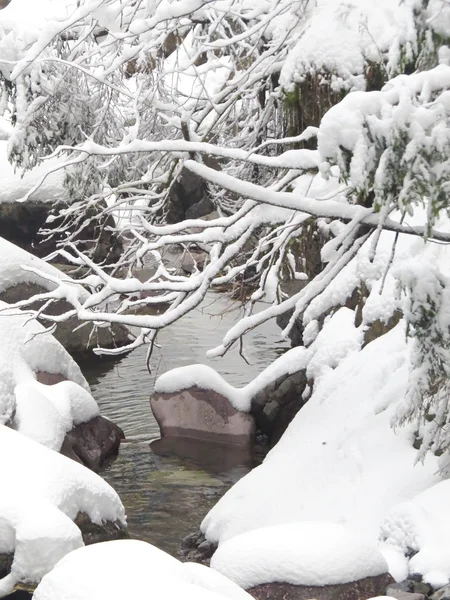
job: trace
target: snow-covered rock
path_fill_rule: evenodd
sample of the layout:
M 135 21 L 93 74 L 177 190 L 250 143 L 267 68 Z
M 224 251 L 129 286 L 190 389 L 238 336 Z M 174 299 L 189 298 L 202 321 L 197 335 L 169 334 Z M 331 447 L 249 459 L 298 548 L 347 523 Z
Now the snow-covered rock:
M 151 407 L 154 415 L 160 427 L 162 437 L 187 437 L 233 444 L 243 446 L 252 446 L 255 430 L 255 424 L 252 416 L 235 408 L 227 397 L 212 389 L 205 389 L 195 385 L 170 393 L 155 392 L 151 399 Z M 204 368 L 214 373 L 212 369 Z
M 64 429 L 71 428 L 74 421 L 84 421 L 98 414 L 98 407 L 90 395 L 88 385 L 78 366 L 55 338 L 27 314 L 15 309 L 9 309 L 7 304 L 0 302 L 0 338 L 3 342 L 0 346 L 0 423 L 10 422 L 16 412 L 17 417 L 16 426 L 28 429 L 27 419 L 39 418 L 44 428 L 53 428 L 54 438 L 50 445 L 57 447 Z M 37 382 L 36 373 L 45 373 L 59 375 L 70 381 L 49 386 Z M 31 423 L 34 435 L 39 436 L 39 423 Z
M 118 426 L 100 416 L 98 405 L 90 394 L 89 387 L 78 366 L 57 340 L 36 321 L 31 319 L 29 315 L 0 302 L 0 338 L 2 342 L 0 349 L 0 424 L 6 424 L 32 439 L 56 451 L 60 451 L 96 470 L 106 458 L 116 453 L 124 434 Z
M 221 545 L 211 559 L 211 566 L 234 581 L 245 590 L 261 584 L 277 582 L 283 582 L 295 585 L 318 586 L 341 584 L 355 581 L 368 577 L 374 577 L 387 572 L 388 566 L 386 561 L 375 544 L 361 539 L 352 531 L 339 524 L 322 522 L 291 523 L 258 529 L 236 536 Z
M 156 597 L 197 599 L 201 600 L 227 598 L 233 600 L 250 600 L 250 596 L 237 585 L 219 573 L 202 565 L 181 562 L 150 544 L 135 540 L 123 540 L 92 545 L 72 552 L 62 559 L 50 573 L 44 577 L 34 594 L 34 600 L 91 600 L 92 598 L 114 600 L 122 600 L 127 597 L 152 598 Z
M 0 555 L 15 554 L 10 574 L 0 580 L 0 596 L 7 594 L 19 582 L 36 583 L 68 552 L 83 545 L 81 531 L 73 522 L 80 513 L 86 514 L 93 523 L 100 525 L 106 522 L 117 523 L 118 527 L 124 527 L 126 523 L 124 508 L 116 492 L 98 476 L 81 465 L 0 424 L 0 454 L 2 458 L 2 491 L 0 501 Z

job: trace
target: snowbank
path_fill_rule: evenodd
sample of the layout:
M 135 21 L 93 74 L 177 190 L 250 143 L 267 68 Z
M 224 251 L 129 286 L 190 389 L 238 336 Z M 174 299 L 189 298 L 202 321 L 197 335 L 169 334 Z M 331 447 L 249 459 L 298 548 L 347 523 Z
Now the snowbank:
M 221 545 L 212 558 L 210 566 L 225 575 L 245 589 L 266 583 L 281 582 L 297 585 L 318 586 L 347 583 L 368 577 L 373 577 L 387 572 L 388 565 L 375 544 L 362 541 L 355 533 L 338 524 L 321 522 L 302 522 L 258 529 L 236 536 Z
M 422 464 L 415 464 L 416 450 L 412 447 L 413 427 L 392 430 L 391 422 L 405 394 L 409 372 L 408 353 L 404 326 L 401 322 L 394 330 L 369 344 L 359 352 L 350 352 L 333 371 L 330 367 L 318 379 L 312 396 L 293 421 L 280 441 L 267 456 L 264 462 L 231 488 L 204 519 L 201 528 L 208 540 L 221 544 L 239 534 L 263 527 L 301 521 L 328 521 L 346 525 L 362 538 L 373 542 L 377 540 L 381 522 L 390 508 L 399 502 L 405 501 L 439 481 L 437 457 L 428 454 Z M 328 329 L 338 317 L 338 312 L 325 325 L 322 334 L 326 337 Z M 336 347 L 340 341 L 339 329 L 335 328 Z
M 234 583 L 219 573 L 202 565 L 187 563 L 181 563 L 170 555 L 147 543 L 135 540 L 123 540 L 97 544 L 72 552 L 57 564 L 53 571 L 44 577 L 34 594 L 35 600 L 90 600 L 94 598 L 122 599 L 127 597 L 152 598 L 160 597 L 210 600 L 224 598 L 235 600 L 250 600 L 251 597 Z
M 0 581 L 0 596 L 10 592 L 17 582 L 38 582 L 56 563 L 64 555 L 83 544 L 78 527 L 72 522 L 80 512 L 86 513 L 93 522 L 100 525 L 104 520 L 126 524 L 124 508 L 116 492 L 98 476 L 81 465 L 4 426 L 0 426 L 0 455 L 5 458 L 2 462 L 2 492 L 0 502 L 0 554 L 15 553 L 11 574 Z

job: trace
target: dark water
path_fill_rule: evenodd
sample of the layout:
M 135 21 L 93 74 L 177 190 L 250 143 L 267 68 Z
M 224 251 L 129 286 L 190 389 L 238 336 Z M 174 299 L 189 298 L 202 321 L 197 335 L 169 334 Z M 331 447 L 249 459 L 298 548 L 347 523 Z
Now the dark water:
M 202 308 L 191 313 L 170 329 L 162 331 L 158 339 L 160 348 L 155 350 L 149 375 L 146 365 L 146 348 L 141 348 L 118 360 L 97 360 L 81 366 L 103 414 L 122 427 L 128 439 L 121 447 L 119 458 L 102 475 L 118 492 L 127 510 L 128 523 L 131 536 L 151 543 L 176 556 L 181 538 L 197 529 L 202 519 L 218 499 L 231 485 L 251 469 L 256 459 L 246 454 L 237 453 L 228 447 L 182 442 L 171 444 L 165 440 L 159 441 L 159 429 L 150 409 L 149 400 L 156 378 L 166 371 L 176 367 L 197 363 L 209 364 L 225 377 L 229 383 L 238 386 L 246 385 L 287 347 L 279 341 L 279 329 L 272 322 L 247 336 L 246 353 L 250 365 L 246 364 L 235 348 L 222 359 L 206 360 L 206 351 L 219 343 L 225 333 L 241 316 L 240 309 L 223 296 L 210 295 Z

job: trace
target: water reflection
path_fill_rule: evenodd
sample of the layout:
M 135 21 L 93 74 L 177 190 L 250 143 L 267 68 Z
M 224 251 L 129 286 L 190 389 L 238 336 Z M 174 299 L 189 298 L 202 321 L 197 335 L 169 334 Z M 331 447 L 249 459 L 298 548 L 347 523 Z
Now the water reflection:
M 147 541 L 176 556 L 182 538 L 197 529 L 202 519 L 228 488 L 251 469 L 254 461 L 261 460 L 235 448 L 196 442 L 192 440 L 159 440 L 159 429 L 150 409 L 149 399 L 157 377 L 170 369 L 194 363 L 208 364 L 224 376 L 228 382 L 236 386 L 246 385 L 287 347 L 287 343 L 280 343 L 278 326 L 269 322 L 246 337 L 246 355 L 250 363 L 246 364 L 235 347 L 223 359 L 206 360 L 206 351 L 219 343 L 228 329 L 239 320 L 242 313 L 240 308 L 222 295 L 210 294 L 204 304 L 168 329 L 161 332 L 158 341 L 160 348 L 156 349 L 152 361 L 152 375 L 148 373 L 146 366 L 146 348 L 141 348 L 118 360 L 105 359 L 95 360 L 81 366 L 103 414 L 124 428 L 127 440 L 121 447 L 119 457 L 102 475 L 118 492 L 126 509 L 130 536 Z

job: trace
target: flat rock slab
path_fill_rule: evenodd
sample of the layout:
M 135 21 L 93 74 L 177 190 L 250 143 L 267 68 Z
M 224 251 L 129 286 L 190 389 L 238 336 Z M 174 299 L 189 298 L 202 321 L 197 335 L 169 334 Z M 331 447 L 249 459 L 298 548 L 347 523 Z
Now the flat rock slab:
M 95 471 L 99 470 L 104 462 L 116 455 L 119 449 L 121 441 L 126 437 L 121 428 L 111 421 L 101 416 L 96 416 L 88 422 L 77 425 L 67 434 L 61 449 L 61 453 L 75 460 L 77 460 L 89 468 Z
M 317 586 L 308 586 L 294 585 L 286 583 L 269 583 L 256 586 L 245 590 L 251 595 L 258 600 L 308 600 L 312 599 L 319 600 L 364 600 L 385 594 L 386 589 L 389 584 L 393 582 L 393 577 L 387 573 L 372 577 L 369 577 L 353 582 L 335 585 Z
M 250 414 L 238 411 L 227 398 L 212 390 L 207 390 L 194 386 L 190 388 L 172 393 L 155 393 L 150 401 L 152 410 L 161 430 L 161 436 L 184 437 L 216 442 L 246 446 L 251 446 L 254 440 L 255 428 L 254 419 Z

